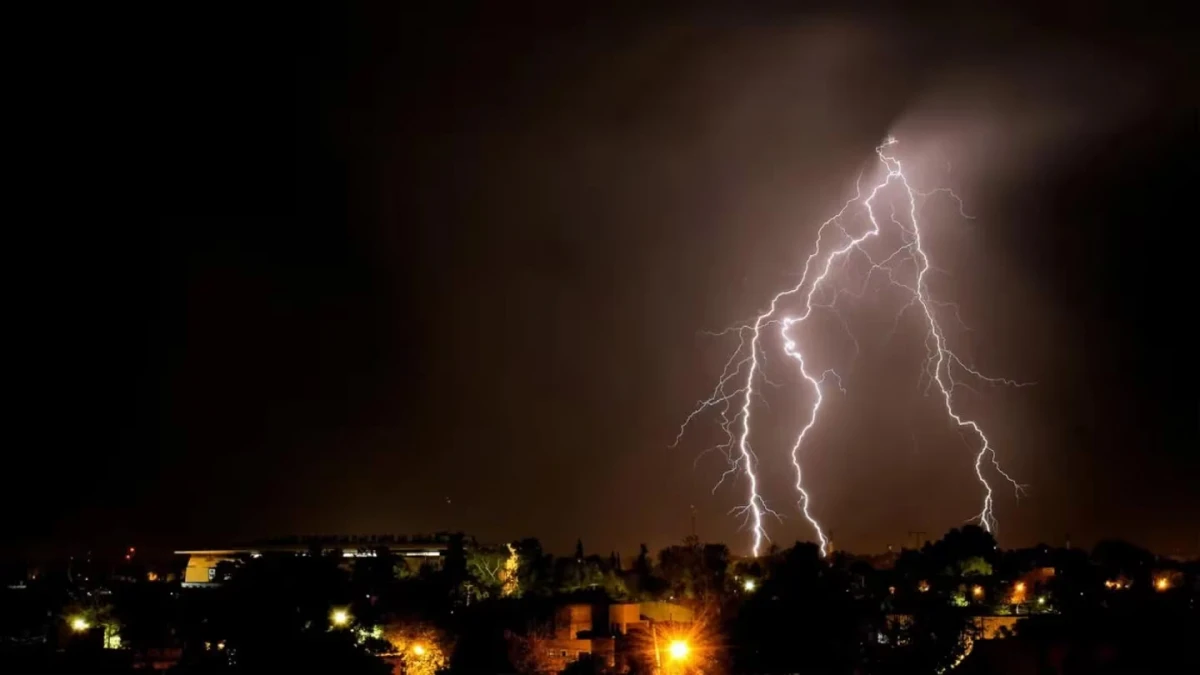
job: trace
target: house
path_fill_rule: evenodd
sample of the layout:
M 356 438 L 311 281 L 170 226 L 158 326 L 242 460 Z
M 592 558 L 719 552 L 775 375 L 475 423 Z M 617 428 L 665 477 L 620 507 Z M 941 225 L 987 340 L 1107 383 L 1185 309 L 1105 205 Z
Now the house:
M 536 639 L 533 647 L 546 670 L 558 672 L 580 658 L 591 657 L 610 668 L 625 662 L 633 649 L 652 640 L 649 635 L 654 624 L 685 625 L 694 622 L 694 613 L 685 607 L 671 603 L 649 602 L 648 603 L 572 604 L 561 606 L 556 610 L 552 636 Z

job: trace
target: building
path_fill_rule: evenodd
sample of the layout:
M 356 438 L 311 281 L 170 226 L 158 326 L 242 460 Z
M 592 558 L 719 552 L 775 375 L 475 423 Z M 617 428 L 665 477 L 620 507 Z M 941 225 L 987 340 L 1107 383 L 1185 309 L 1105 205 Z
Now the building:
M 559 672 L 573 662 L 585 657 L 595 658 L 601 665 L 610 668 L 624 665 L 632 648 L 652 643 L 651 633 L 654 624 L 677 626 L 691 624 L 694 620 L 693 611 L 674 603 L 648 602 L 649 603 L 571 604 L 559 607 L 555 614 L 552 636 L 535 640 L 534 649 L 538 650 L 539 659 L 547 671 Z
M 440 534 L 427 537 L 414 537 L 387 535 L 355 536 L 299 537 L 218 549 L 179 550 L 174 553 L 188 557 L 182 586 L 187 587 L 205 587 L 220 583 L 217 577 L 219 565 L 223 562 L 239 563 L 266 555 L 286 555 L 339 554 L 351 566 L 356 559 L 376 557 L 385 551 L 398 560 L 403 560 L 414 573 L 424 566 L 440 567 L 450 546 L 451 535 Z

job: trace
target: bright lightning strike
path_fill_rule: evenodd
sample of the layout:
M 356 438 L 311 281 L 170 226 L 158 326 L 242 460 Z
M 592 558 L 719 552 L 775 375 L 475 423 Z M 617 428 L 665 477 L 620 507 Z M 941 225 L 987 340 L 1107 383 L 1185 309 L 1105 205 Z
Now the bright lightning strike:
M 806 437 L 816 424 L 826 394 L 824 385 L 832 377 L 841 391 L 841 378 L 833 369 L 812 370 L 802 349 L 792 334 L 792 328 L 807 321 L 817 309 L 829 309 L 836 314 L 849 335 L 848 325 L 835 309 L 838 296 L 862 297 L 877 272 L 883 272 L 889 285 L 905 292 L 909 299 L 896 315 L 896 325 L 908 310 L 919 306 L 926 331 L 927 358 L 923 367 L 929 390 L 935 387 L 948 417 L 975 442 L 974 473 L 984 492 L 982 508 L 975 518 L 988 532 L 996 529 L 993 488 L 985 475 L 985 461 L 1021 495 L 1023 487 L 1002 469 L 990 440 L 976 421 L 964 417 L 954 405 L 954 389 L 970 386 L 954 378 L 955 368 L 985 384 L 1021 387 L 1030 383 L 985 376 L 951 350 L 935 310 L 949 306 L 958 318 L 958 305 L 934 301 L 928 288 L 928 275 L 934 268 L 923 246 L 918 202 L 935 194 L 945 194 L 956 202 L 961 216 L 968 218 L 961 201 L 949 188 L 923 192 L 911 187 L 900 160 L 888 151 L 897 142 L 890 138 L 875 151 L 885 172 L 880 182 L 864 195 L 860 185 L 854 197 L 819 227 L 814 251 L 807 257 L 799 283 L 776 293 L 765 310 L 752 321 L 723 331 L 719 334 L 736 334 L 739 341 L 709 397 L 699 402 L 682 424 L 673 446 L 678 444 L 693 421 L 708 410 L 715 410 L 725 440 L 710 450 L 722 451 L 729 465 L 713 490 L 740 471 L 748 480 L 747 502 L 733 511 L 744 517 L 753 534 L 752 552 L 757 557 L 767 536 L 763 516 L 777 514 L 769 508 L 760 491 L 756 456 L 751 446 L 752 408 L 758 382 L 768 382 L 762 372 L 765 361 L 762 342 L 765 329 L 777 327 L 785 355 L 796 362 L 801 375 L 811 387 L 813 398 L 788 456 L 794 470 L 798 509 L 816 533 L 822 556 L 828 553 L 829 540 L 810 508 L 811 496 L 804 486 L 800 459 Z M 901 187 L 907 208 L 907 226 L 897 217 L 894 206 L 888 219 L 899 231 L 902 244 L 878 261 L 865 248 L 870 240 L 878 240 L 881 230 L 874 200 L 892 184 Z M 856 251 L 871 264 L 859 291 L 834 289 L 834 300 L 827 304 L 815 301 L 819 292 L 831 285 L 831 277 L 845 268 Z M 852 217 L 861 212 L 868 225 L 860 235 L 851 235 L 847 229 Z M 793 314 L 781 311 L 785 302 L 799 296 L 803 302 Z M 827 249 L 822 243 L 835 235 L 826 231 L 835 229 L 839 243 Z M 911 264 L 910 282 L 899 278 L 904 264 Z

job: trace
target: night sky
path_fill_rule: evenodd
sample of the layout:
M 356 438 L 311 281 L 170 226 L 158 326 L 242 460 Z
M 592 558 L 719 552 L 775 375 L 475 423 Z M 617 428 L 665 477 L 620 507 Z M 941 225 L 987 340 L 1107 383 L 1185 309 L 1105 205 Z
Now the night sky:
M 8 472 L 29 491 L 5 495 L 11 543 L 46 547 L 119 546 L 206 547 L 269 534 L 464 531 L 490 541 L 538 535 L 550 550 L 567 551 L 580 536 L 592 552 L 662 546 L 688 535 L 693 505 L 699 535 L 748 553 L 749 535 L 727 511 L 745 497 L 742 481 L 709 494 L 725 464 L 699 452 L 713 440 L 711 420 L 669 449 L 681 421 L 712 386 L 732 342 L 702 334 L 753 316 L 778 288 L 794 282 L 820 223 L 843 204 L 880 140 L 892 133 L 924 184 L 953 186 L 975 220 L 934 208 L 929 223 L 938 297 L 959 303 L 966 326 L 951 335 L 984 371 L 1039 383 L 1019 390 L 985 389 L 962 404 L 988 429 L 1009 471 L 1031 487 L 1020 503 L 1000 492 L 1000 543 L 1010 546 L 1123 537 L 1168 553 L 1200 548 L 1200 421 L 1196 286 L 1194 53 L 1179 17 L 1127 15 L 1082 2 L 1029 14 L 973 7 L 910 15 L 812 11 L 585 12 L 514 3 L 306 9 L 285 5 L 152 7 L 101 16 L 47 19 L 48 38 L 29 54 L 27 195 L 38 203 L 31 245 L 9 249 L 19 273 L 21 400 Z M 910 529 L 935 537 L 978 512 L 979 489 L 969 474 L 972 455 L 917 384 L 923 350 L 913 317 L 886 341 L 894 306 L 866 303 L 849 317 L 863 348 L 815 431 L 805 467 L 816 510 L 840 547 L 867 552 L 911 542 Z M 805 397 L 790 386 L 772 391 L 757 438 L 766 498 L 787 517 L 768 530 L 779 544 L 812 537 L 793 506 L 785 454 Z M 830 323 L 811 338 L 829 354 L 844 353 L 846 334 Z M 781 355 L 773 357 L 772 380 L 796 383 Z

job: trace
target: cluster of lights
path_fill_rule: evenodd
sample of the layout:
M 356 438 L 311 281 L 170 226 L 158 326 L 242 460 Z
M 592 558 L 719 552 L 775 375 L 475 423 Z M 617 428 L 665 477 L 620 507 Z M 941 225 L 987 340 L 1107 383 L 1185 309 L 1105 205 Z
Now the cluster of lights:
M 1113 590 L 1131 589 L 1132 583 L 1126 580 L 1116 580 L 1106 580 L 1104 583 L 1105 588 Z M 1153 586 L 1156 591 L 1165 591 L 1171 588 L 1171 584 L 1170 579 L 1166 576 L 1160 576 L 1154 579 Z

